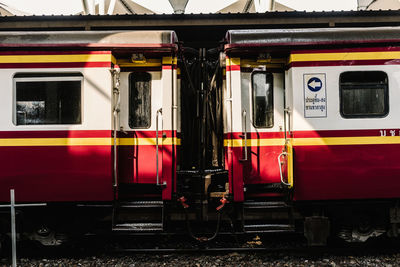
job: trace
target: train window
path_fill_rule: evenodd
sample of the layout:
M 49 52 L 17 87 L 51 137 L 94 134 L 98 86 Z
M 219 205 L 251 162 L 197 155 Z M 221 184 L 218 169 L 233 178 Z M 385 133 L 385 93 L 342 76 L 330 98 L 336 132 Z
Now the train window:
M 252 73 L 251 79 L 252 87 L 252 97 L 253 119 L 253 123 L 254 127 L 261 128 L 269 128 L 273 127 L 273 77 L 272 73 L 261 71 L 257 71 Z
M 14 76 L 15 100 L 15 110 L 14 123 L 17 125 L 30 125 L 79 124 L 82 122 L 81 115 L 81 95 L 83 75 L 79 73 L 19 73 Z
M 381 71 L 354 71 L 350 72 L 345 72 L 340 75 L 340 111 L 343 118 L 364 118 L 383 117 L 387 115 L 389 110 L 388 91 L 388 77 L 386 73 Z
M 129 124 L 130 128 L 149 128 L 151 124 L 151 74 L 143 72 L 138 72 L 136 73 L 131 73 L 129 79 Z

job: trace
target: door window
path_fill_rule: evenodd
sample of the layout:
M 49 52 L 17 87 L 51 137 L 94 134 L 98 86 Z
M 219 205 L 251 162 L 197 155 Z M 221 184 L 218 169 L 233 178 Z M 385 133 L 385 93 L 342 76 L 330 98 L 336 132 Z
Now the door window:
M 151 124 L 151 74 L 143 72 L 144 73 L 131 73 L 129 79 L 129 124 L 130 128 L 149 128 Z
M 253 123 L 254 127 L 259 128 L 269 128 L 273 127 L 274 122 L 273 111 L 273 77 L 272 73 L 267 72 L 263 71 L 257 71 L 252 73 L 251 79 L 252 91 L 252 103 Z

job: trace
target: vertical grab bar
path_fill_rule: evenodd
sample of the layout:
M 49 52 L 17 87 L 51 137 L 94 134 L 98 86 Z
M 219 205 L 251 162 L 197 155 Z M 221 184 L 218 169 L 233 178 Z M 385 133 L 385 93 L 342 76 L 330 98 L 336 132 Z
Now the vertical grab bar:
M 281 183 L 287 186 L 291 186 L 291 184 L 284 181 L 282 170 L 282 165 L 281 158 L 283 155 L 288 156 L 288 153 L 287 152 L 283 152 L 279 154 L 278 159 L 279 169 L 280 173 Z
M 157 110 L 156 117 L 156 183 L 157 185 L 161 185 L 159 181 L 159 132 L 159 114 L 162 115 L 162 108 L 161 108 Z
M 114 156 L 113 163 L 113 168 L 114 180 L 113 187 L 117 187 L 118 185 L 118 181 L 117 160 L 117 155 L 118 157 L 117 148 L 117 141 L 118 143 L 117 134 L 117 130 L 120 108 L 120 95 L 119 86 L 120 84 L 119 69 L 110 69 L 111 72 L 113 80 L 113 93 L 114 99 L 113 116 L 114 120 L 113 127 L 113 158 Z
M 245 109 L 243 109 L 242 113 L 242 117 L 244 124 L 244 154 L 244 158 L 241 159 L 241 161 L 246 161 L 248 160 L 247 141 L 247 123 L 246 119 L 247 117 L 247 113 Z

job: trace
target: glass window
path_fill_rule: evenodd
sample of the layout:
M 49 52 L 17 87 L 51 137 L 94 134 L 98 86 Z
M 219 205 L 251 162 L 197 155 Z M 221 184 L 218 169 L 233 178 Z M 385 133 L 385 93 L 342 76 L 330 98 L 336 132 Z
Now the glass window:
M 81 92 L 83 77 L 81 73 L 65 74 L 42 74 L 32 73 L 30 74 L 16 74 L 14 77 L 16 100 L 15 107 L 15 121 L 16 125 L 32 125 L 65 124 L 79 124 L 82 122 L 81 115 Z
M 151 75 L 148 73 L 131 73 L 129 80 L 130 81 L 129 86 L 129 124 L 130 128 L 149 128 L 151 124 Z
M 253 118 L 253 125 L 256 127 L 265 128 L 269 128 L 273 127 L 273 77 L 272 73 L 258 71 L 252 73 L 252 80 L 251 78 L 252 86 L 252 96 Z
M 387 115 L 389 110 L 388 93 L 388 78 L 386 73 L 381 71 L 356 71 L 352 72 L 345 72 L 340 75 L 340 109 L 341 115 L 345 118 L 363 118 L 382 117 Z

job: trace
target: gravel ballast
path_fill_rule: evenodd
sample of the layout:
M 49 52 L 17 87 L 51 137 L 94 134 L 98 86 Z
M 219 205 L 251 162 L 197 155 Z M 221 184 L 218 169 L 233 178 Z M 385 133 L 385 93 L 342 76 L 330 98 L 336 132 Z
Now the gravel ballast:
M 262 253 L 241 253 L 233 252 L 231 253 L 217 253 L 205 254 L 201 253 L 181 254 L 167 254 L 159 255 L 154 253 L 148 254 L 139 254 L 101 255 L 84 257 L 64 258 L 21 258 L 18 262 L 18 266 L 38 266 L 42 267 L 57 266 L 126 266 L 130 267 L 147 266 L 192 266 L 196 267 L 207 266 L 275 266 L 342 266 L 384 266 L 388 267 L 395 266 L 400 266 L 400 253 L 389 254 L 353 256 L 333 255 L 326 254 L 317 256 L 297 255 L 286 255 L 283 253 L 276 254 Z M 3 259 L 0 266 L 5 266 L 9 265 L 9 260 Z

